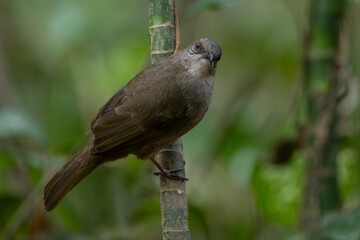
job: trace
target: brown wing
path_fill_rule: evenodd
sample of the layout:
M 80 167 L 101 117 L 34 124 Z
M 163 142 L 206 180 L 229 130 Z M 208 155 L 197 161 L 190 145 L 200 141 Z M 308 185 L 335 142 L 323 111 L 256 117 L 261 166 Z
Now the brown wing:
M 128 149 L 132 149 L 138 145 L 146 144 L 144 141 L 153 137 L 161 137 L 161 135 L 172 127 L 176 128 L 174 121 L 178 123 L 177 119 L 183 119 L 186 112 L 186 104 L 181 95 L 180 91 L 176 91 L 176 83 L 175 76 L 171 74 L 163 74 L 177 72 L 172 69 L 166 69 L 168 65 L 157 64 L 150 67 L 138 75 L 124 87 L 121 89 L 100 109 L 98 114 L 93 121 L 91 125 L 91 131 L 94 135 L 94 139 L 92 153 L 101 153 L 122 145 Z
M 91 124 L 90 130 L 94 135 L 93 148 L 91 149 L 91 153 L 99 153 L 104 152 L 110 149 L 115 147 L 120 144 L 138 136 L 141 135 L 142 129 L 143 129 L 140 123 L 134 119 L 134 115 L 129 112 L 125 110 L 121 107 L 124 101 L 127 97 L 125 88 L 118 91 L 99 111 L 97 115 L 94 119 Z
M 117 146 L 122 143 L 129 141 L 133 138 L 137 137 L 141 134 L 143 130 L 140 124 L 139 124 L 132 118 L 130 114 L 126 113 L 118 114 L 113 110 L 109 111 L 95 122 L 92 129 L 95 137 L 94 140 L 94 149 L 90 152 L 95 153 L 100 153 L 108 150 Z

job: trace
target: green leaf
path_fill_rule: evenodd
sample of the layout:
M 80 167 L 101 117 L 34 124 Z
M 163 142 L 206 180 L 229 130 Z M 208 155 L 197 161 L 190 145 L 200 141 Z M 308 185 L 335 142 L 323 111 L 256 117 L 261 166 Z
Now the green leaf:
M 293 161 L 288 165 L 281 168 L 268 164 L 258 164 L 255 168 L 252 182 L 258 208 L 266 220 L 289 227 L 295 227 L 298 223 L 298 215 L 302 189 L 304 162 L 300 154 L 296 154 Z

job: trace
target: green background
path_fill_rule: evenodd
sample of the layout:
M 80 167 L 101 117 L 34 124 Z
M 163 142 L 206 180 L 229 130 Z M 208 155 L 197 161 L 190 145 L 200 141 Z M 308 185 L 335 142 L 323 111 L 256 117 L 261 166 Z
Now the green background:
M 150 46 L 148 34 L 148 6 L 145 0 L 132 1 L 68 0 L 57 1 L 41 0 L 23 0 L 9 1 L 1 0 L 0 5 L 0 234 L 10 233 L 16 239 L 161 239 L 161 224 L 159 198 L 159 179 L 152 174 L 156 169 L 151 162 L 138 160 L 134 157 L 101 166 L 70 192 L 53 212 L 44 214 L 42 204 L 42 190 L 48 180 L 90 138 L 84 134 L 97 111 L 114 93 L 150 63 Z M 217 42 L 223 49 L 223 55 L 218 67 L 211 107 L 202 122 L 183 137 L 187 176 L 190 180 L 187 185 L 191 239 L 302 240 L 299 218 L 304 176 L 304 153 L 297 148 L 285 164 L 273 164 L 279 144 L 296 140 L 303 115 L 300 107 L 303 101 L 301 93 L 303 41 L 303 31 L 307 28 L 308 2 L 291 0 L 205 0 L 193 1 L 178 1 L 182 48 L 202 37 L 207 37 Z M 326 216 L 322 223 L 324 233 L 332 240 L 360 240 L 360 169 L 358 84 L 360 45 L 360 2 L 348 0 L 344 36 L 347 67 L 351 74 L 349 95 L 340 105 L 340 129 L 341 141 L 338 161 L 343 211 Z

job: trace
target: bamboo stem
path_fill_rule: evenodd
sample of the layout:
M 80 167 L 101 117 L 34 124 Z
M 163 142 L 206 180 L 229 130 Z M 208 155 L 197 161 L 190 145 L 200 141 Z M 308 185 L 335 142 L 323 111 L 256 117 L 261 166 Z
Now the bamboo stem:
M 339 41 L 342 18 L 344 6 L 344 0 L 312 0 L 310 8 L 310 20 L 309 32 L 305 34 L 304 61 L 304 81 L 305 85 L 304 89 L 307 100 L 307 140 L 305 148 L 307 156 L 308 167 L 307 169 L 304 196 L 302 208 L 302 223 L 306 240 L 319 240 L 323 239 L 320 233 L 320 219 L 327 213 L 340 207 L 340 199 L 338 187 L 337 172 L 337 166 L 336 162 L 338 142 L 337 133 L 337 107 L 339 79 L 339 68 L 338 61 L 340 54 L 340 45 Z
M 149 0 L 149 17 L 150 23 L 149 30 L 151 45 L 151 61 L 154 63 L 172 55 L 175 50 L 179 50 L 180 39 L 176 14 L 175 4 L 175 0 Z M 163 240 L 189 240 L 190 236 L 188 224 L 188 213 L 187 198 L 185 190 L 185 181 L 175 180 L 160 176 L 160 195 L 162 220 Z M 182 151 L 182 143 L 180 138 L 172 144 L 160 151 L 158 158 L 159 163 L 166 169 L 180 169 L 178 174 L 185 177 L 184 162 Z

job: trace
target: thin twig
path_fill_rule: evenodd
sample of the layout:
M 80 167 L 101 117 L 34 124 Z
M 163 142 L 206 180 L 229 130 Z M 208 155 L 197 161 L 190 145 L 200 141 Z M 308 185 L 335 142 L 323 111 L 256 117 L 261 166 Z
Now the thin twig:
M 181 50 L 180 45 L 180 32 L 178 16 L 176 6 L 176 0 L 174 0 L 174 5 L 173 9 L 174 19 L 175 28 L 176 40 L 176 46 L 174 52 L 175 53 L 176 53 Z

